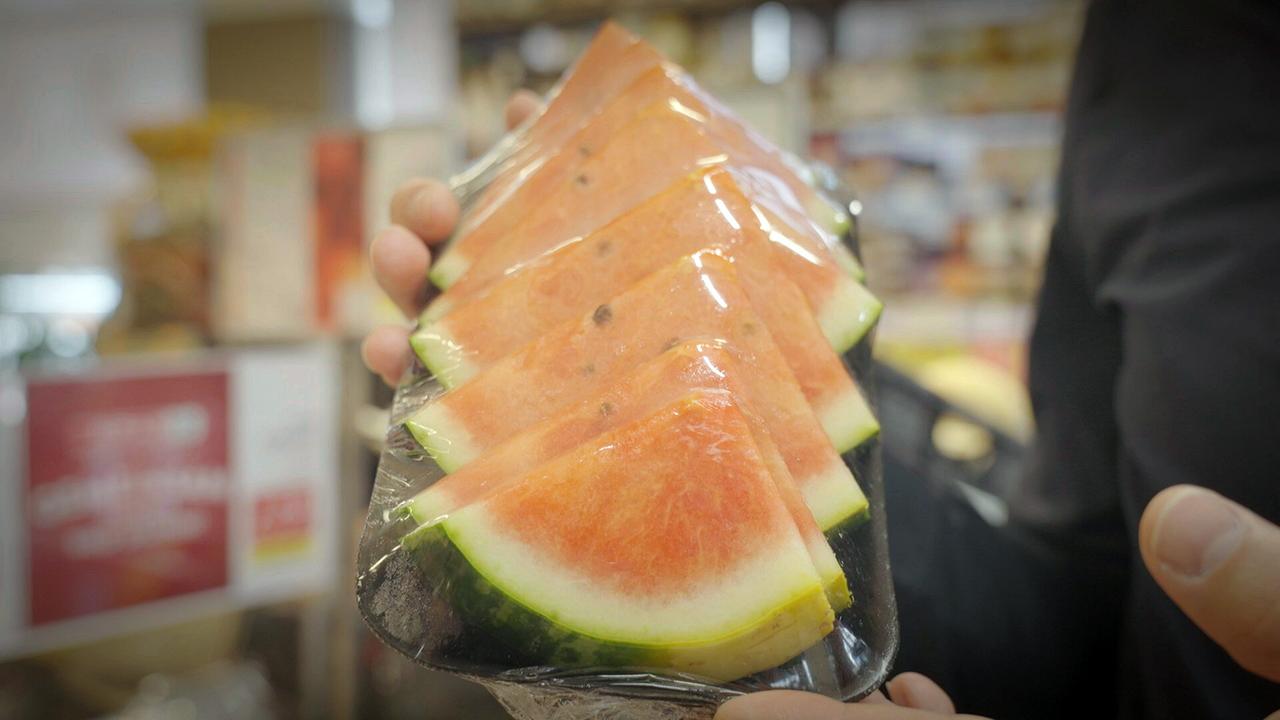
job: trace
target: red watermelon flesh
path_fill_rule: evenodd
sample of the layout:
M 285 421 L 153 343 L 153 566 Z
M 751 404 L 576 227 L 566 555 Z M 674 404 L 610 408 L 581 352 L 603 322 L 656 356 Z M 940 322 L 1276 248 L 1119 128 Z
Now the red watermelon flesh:
M 607 20 L 586 49 L 553 92 L 544 108 L 530 123 L 506 157 L 494 158 L 500 172 L 468 212 L 464 225 L 483 216 L 489 208 L 506 196 L 512 183 L 517 182 L 528 165 L 555 153 L 570 136 L 609 99 L 615 96 L 638 75 L 663 63 L 665 59 L 650 45 L 640 40 L 616 23 Z
M 522 647 L 544 650 L 543 663 L 569 668 L 604 664 L 686 672 L 717 680 L 729 680 L 780 664 L 819 641 L 833 627 L 833 613 L 806 546 L 745 416 L 727 396 L 700 392 L 685 397 L 644 418 L 603 435 L 504 484 L 479 500 L 406 538 L 406 548 L 443 551 L 422 535 L 443 539 L 466 563 L 442 584 L 458 593 L 454 604 L 464 616 L 477 617 L 500 636 L 520 637 Z
M 848 405 L 861 398 L 840 357 L 829 344 L 860 338 L 879 312 L 879 304 L 825 254 L 822 248 L 807 248 L 770 224 L 736 184 L 733 174 L 722 168 L 700 171 L 598 231 L 561 247 L 490 287 L 483 295 L 415 333 L 412 343 L 424 363 L 448 388 L 457 385 L 558 324 L 582 315 L 638 281 L 683 256 L 709 248 L 734 261 L 744 290 L 839 451 L 844 452 L 874 434 L 879 428 L 866 404 Z M 855 428 L 848 425 L 853 415 L 862 418 Z M 840 422 L 836 428 L 827 427 L 827 420 Z
M 829 592 L 829 602 L 839 611 L 850 603 L 844 575 L 764 423 L 745 403 L 751 393 L 740 380 L 744 372 L 735 359 L 731 347 L 690 342 L 681 344 L 623 376 L 603 392 L 577 402 L 493 448 L 417 495 L 407 507 L 420 524 L 432 524 L 520 476 L 523 470 L 540 465 L 604 433 L 634 421 L 698 389 L 725 392 L 725 402 L 736 402 L 750 421 L 752 433 L 774 475 Z M 847 514 L 859 518 L 867 505 L 864 497 L 848 493 L 856 504 Z M 815 497 L 814 502 L 831 502 L 831 497 Z
M 542 154 L 517 168 L 514 164 L 505 168 L 497 189 L 485 192 L 491 201 L 469 213 L 455 241 L 446 251 L 433 271 L 433 281 L 445 288 L 453 284 L 460 274 L 503 236 L 516 230 L 524 218 L 544 202 L 547 190 L 570 179 L 589 156 L 606 145 L 622 128 L 647 108 L 659 103 L 706 124 L 709 132 L 740 162 L 750 162 L 769 174 L 775 191 L 785 194 L 799 209 L 800 222 L 812 223 L 805 210 L 836 212 L 813 188 L 795 174 L 781 152 L 759 136 L 751 132 L 696 87 L 678 68 L 667 63 L 648 69 L 595 114 L 583 119 L 583 126 L 559 148 L 545 147 Z M 460 298 L 460 291 L 452 296 L 455 303 Z
M 860 491 L 803 394 L 762 319 L 752 310 L 731 264 L 722 257 L 704 252 L 681 260 L 652 275 L 583 317 L 560 324 L 419 410 L 410 420 L 415 436 L 447 472 L 457 470 L 506 439 L 552 415 L 569 404 L 604 391 L 626 373 L 682 341 L 695 340 L 730 342 L 748 372 L 741 380 L 751 393 L 747 400 L 764 419 L 805 497 L 831 496 L 810 502 L 825 530 L 845 519 L 861 501 Z M 832 405 L 837 408 L 864 407 L 855 388 L 852 396 Z M 840 417 L 827 426 L 840 427 Z
M 616 132 L 603 148 L 582 160 L 572 173 L 559 177 L 538 175 L 525 182 L 530 197 L 539 200 L 534 208 L 521 216 L 519 223 L 495 240 L 485 252 L 474 260 L 441 297 L 447 306 L 455 306 L 488 286 L 507 272 L 569 239 L 597 229 L 698 168 L 727 163 L 740 152 L 725 142 L 702 118 L 658 100 Z M 457 270 L 444 260 L 447 275 Z

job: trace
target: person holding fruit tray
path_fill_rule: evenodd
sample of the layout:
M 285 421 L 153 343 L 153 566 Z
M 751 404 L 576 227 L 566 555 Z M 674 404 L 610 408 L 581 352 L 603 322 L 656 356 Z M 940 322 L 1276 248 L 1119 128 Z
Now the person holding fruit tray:
M 1280 241 L 1280 98 L 1274 91 L 1280 68 L 1280 5 L 1236 0 L 1214 4 L 1168 3 L 1149 7 L 1099 0 L 1090 7 L 1067 111 L 1059 192 L 1059 218 L 1053 234 L 1031 347 L 1030 386 L 1039 432 L 1030 473 L 1011 501 L 1012 526 L 1040 564 L 1034 577 L 1053 576 L 1032 608 L 995 594 L 988 600 L 1027 630 L 1025 646 L 1004 649 L 1022 664 L 1035 686 L 1011 688 L 1027 698 L 1026 714 L 1038 717 L 1280 718 L 1280 441 Z M 452 234 L 460 207 L 442 183 L 420 178 L 403 185 L 391 204 L 392 223 L 372 243 L 371 260 L 380 285 L 409 318 L 421 312 L 433 248 Z M 845 705 L 817 695 L 781 691 L 750 694 L 721 706 L 719 720 L 951 717 L 956 712 L 947 693 L 925 677 L 907 672 L 859 705 Z M 388 326 L 373 331 L 363 346 L 368 366 L 394 385 L 411 362 L 408 329 Z M 973 577 L 971 591 L 990 595 L 1019 582 L 1015 564 L 990 563 L 1008 576 Z M 538 98 L 522 91 L 507 106 L 507 125 L 513 127 L 538 108 Z

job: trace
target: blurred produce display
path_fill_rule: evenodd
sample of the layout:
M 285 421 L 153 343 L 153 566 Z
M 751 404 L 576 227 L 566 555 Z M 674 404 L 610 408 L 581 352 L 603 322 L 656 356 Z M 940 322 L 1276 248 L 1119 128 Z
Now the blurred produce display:
M 1001 298 L 1023 304 L 1033 296 L 1052 218 L 1053 178 L 1057 162 L 1059 123 L 1079 21 L 1080 6 L 1075 2 L 978 3 L 851 3 L 838 15 L 838 59 L 824 69 L 818 81 L 812 151 L 839 170 L 860 195 L 865 246 L 869 264 L 880 266 L 883 290 L 899 293 L 937 293 L 956 298 Z

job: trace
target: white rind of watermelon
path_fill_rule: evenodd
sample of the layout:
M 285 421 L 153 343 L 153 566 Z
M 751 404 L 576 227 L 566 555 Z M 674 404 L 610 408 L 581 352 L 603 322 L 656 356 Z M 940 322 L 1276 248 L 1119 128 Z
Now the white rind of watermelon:
M 424 327 L 411 335 L 410 344 L 421 363 L 444 388 L 451 389 L 461 384 L 478 372 L 479 368 L 473 363 L 468 361 L 464 350 L 444 325 L 438 324 Z
M 451 298 L 440 295 L 430 302 L 419 315 L 418 320 L 419 326 L 424 327 L 445 316 L 448 312 L 452 310 L 455 304 Z
M 425 450 L 445 473 L 451 473 L 477 457 L 480 453 L 479 446 L 456 419 L 445 405 L 440 403 L 430 403 L 419 411 L 410 419 L 404 423 L 404 427 Z
M 838 453 L 844 454 L 853 450 L 877 435 L 880 429 L 878 421 L 863 395 L 855 389 L 839 396 L 817 412 L 818 419 Z
M 860 283 L 865 283 L 865 270 L 861 263 L 850 249 L 843 242 L 838 242 L 831 246 L 831 252 L 837 264 L 847 275 Z
M 804 512 L 811 516 L 820 530 L 832 529 L 856 522 L 867 513 L 869 504 L 857 483 L 850 483 L 848 472 L 842 462 L 819 475 L 807 492 L 798 492 L 798 499 L 804 503 Z M 806 536 L 805 541 L 815 568 L 823 583 L 828 601 L 836 612 L 849 607 L 852 601 L 844 571 L 830 546 L 823 536 Z M 417 494 L 401 507 L 401 511 L 421 526 L 435 525 L 443 521 L 460 506 L 446 493 L 433 492 L 433 485 Z M 785 475 L 778 481 L 788 483 L 794 488 L 794 480 L 781 458 L 771 438 L 760 428 L 762 434 L 756 437 L 756 443 L 767 458 L 775 475 Z
M 813 514 L 815 522 L 824 533 L 832 531 L 850 520 L 867 513 L 869 506 L 868 501 L 857 482 L 850 482 L 850 472 L 843 462 L 839 462 L 810 479 L 800 489 L 805 503 Z
M 660 646 L 717 641 L 737 636 L 761 618 L 769 618 L 778 609 L 817 591 L 822 597 L 821 586 L 806 549 L 798 536 L 777 548 L 771 554 L 742 561 L 742 566 L 721 578 L 710 579 L 680 597 L 651 601 L 606 589 L 570 568 L 553 563 L 491 524 L 482 502 L 455 512 L 441 523 L 445 532 L 474 569 L 509 596 L 546 617 L 554 618 L 583 634 L 603 641 Z
M 451 473 L 480 455 L 479 445 L 443 403 L 433 402 L 420 410 L 404 422 L 404 427 L 445 473 Z M 812 480 L 804 486 L 805 503 L 812 509 L 819 528 L 827 532 L 851 517 L 867 510 L 867 499 L 856 482 L 851 482 L 848 468 L 841 462 L 822 474 L 818 483 Z M 854 390 L 823 408 L 818 420 L 841 456 L 879 434 L 879 423 L 863 396 Z
M 480 446 L 443 403 L 430 403 L 404 422 L 404 427 L 446 473 L 451 473 L 478 457 Z M 829 531 L 853 515 L 866 511 L 867 501 L 856 482 L 851 482 L 847 467 L 839 463 L 823 473 L 821 482 L 805 484 L 805 498 L 822 531 Z M 851 451 L 878 434 L 879 424 L 863 396 L 855 390 L 841 396 L 820 411 L 818 420 L 840 455 Z M 464 367 L 466 363 L 453 360 L 451 366 L 440 364 L 438 369 L 430 368 L 444 387 L 449 388 L 460 382 L 459 377 L 468 377 L 476 371 Z
M 838 353 L 846 352 L 860 341 L 878 320 L 883 308 L 882 302 L 853 278 L 842 278 L 835 288 L 835 293 L 816 314 L 816 319 L 826 339 Z M 479 370 L 473 364 L 467 362 L 464 350 L 443 325 L 426 319 L 429 313 L 435 320 L 447 313 L 447 308 L 439 309 L 442 298 L 428 307 L 421 318 L 424 323 L 411 337 L 411 344 L 418 358 L 445 388 L 452 388 L 464 382 Z
M 836 613 L 853 604 L 845 574 L 829 544 L 821 539 L 806 544 L 815 569 L 822 583 L 827 600 Z M 422 528 L 438 525 L 444 522 L 453 510 L 449 505 L 436 503 L 439 497 L 427 490 L 419 493 L 404 505 L 402 511 Z M 830 522 L 834 528 L 850 523 L 856 523 L 865 516 L 869 506 L 863 497 L 860 505 L 856 500 L 845 504 L 846 514 Z M 842 476 L 834 481 L 847 483 L 847 477 Z M 837 513 L 833 512 L 827 516 L 835 518 Z
M 444 252 L 433 265 L 428 274 L 430 281 L 440 289 L 446 289 L 459 279 L 470 267 L 471 261 L 460 253 L 454 252 Z
M 714 570 L 688 577 L 685 583 L 657 590 L 627 575 L 606 584 L 584 572 L 578 560 L 548 553 L 507 523 L 540 522 L 511 511 L 522 501 L 506 498 L 504 512 L 490 507 L 501 494 L 472 503 L 407 536 L 403 545 L 415 554 L 459 613 L 491 636 L 506 639 L 541 663 L 565 667 L 626 666 L 684 672 L 724 682 L 786 662 L 825 636 L 833 627 L 834 613 L 810 551 L 780 499 L 761 474 L 747 481 L 766 495 L 755 495 L 756 515 L 768 530 L 769 539 Z M 591 512 L 556 514 L 556 523 L 579 533 L 599 520 Z M 570 458 L 555 462 L 531 478 L 572 477 L 580 461 Z M 672 535 L 660 532 L 627 540 L 623 545 L 654 543 L 654 552 L 671 552 Z M 684 494 L 676 491 L 667 507 L 656 505 L 648 512 L 673 519 L 684 511 Z M 677 520 L 676 542 L 715 542 L 716 534 L 693 533 Z M 617 547 L 622 537 L 611 537 L 601 547 Z M 623 435 L 611 438 L 601 449 L 626 440 Z M 581 457 L 596 457 L 596 450 L 585 449 Z M 612 524 L 613 532 L 625 532 L 624 525 Z M 703 428 L 696 416 L 688 427 Z M 684 452 L 703 451 L 686 443 Z M 705 513 L 709 506 L 689 505 Z M 672 458 L 668 470 L 682 463 Z
M 842 237 L 852 226 L 852 218 L 840 204 L 826 197 L 821 191 L 814 193 L 806 209 L 809 215 L 820 228 L 836 237 Z M 806 178 L 806 182 L 812 185 L 810 178 Z
M 825 502 L 844 497 L 844 502 L 838 505 L 825 505 L 823 518 L 831 530 L 858 523 L 866 516 L 870 505 L 860 491 L 853 493 L 848 492 L 847 474 L 841 471 L 827 473 L 822 481 L 805 498 L 806 502 Z M 850 606 L 852 601 L 844 571 L 829 544 L 819 539 L 807 544 L 811 559 L 820 578 L 828 601 L 834 611 L 838 612 Z M 424 527 L 437 525 L 445 521 L 453 509 L 449 504 L 438 503 L 439 497 L 428 490 L 419 493 L 404 505 L 402 511 L 418 525 Z M 814 516 L 820 527 L 824 527 L 823 522 Z
M 405 427 L 446 473 L 451 473 L 478 457 L 480 453 L 476 442 L 443 404 L 430 404 L 405 423 Z M 867 512 L 869 503 L 857 482 L 852 480 L 847 466 L 840 461 L 802 485 L 802 494 L 820 529 L 829 532 L 849 520 Z M 418 524 L 428 524 L 440 518 L 438 510 L 430 505 L 430 493 L 423 493 L 413 499 L 408 507 Z M 865 423 L 857 419 L 850 422 L 840 422 L 865 431 Z M 848 402 L 847 407 L 856 405 Z
M 818 323 L 831 346 L 839 353 L 846 352 L 866 336 L 879 318 L 883 308 L 882 302 L 861 284 L 851 277 L 842 277 L 835 287 L 834 293 L 815 314 Z
M 812 646 L 834 628 L 834 613 L 815 577 L 802 578 L 792 558 L 784 559 L 794 595 L 770 606 L 758 602 L 758 592 L 748 599 L 756 607 L 764 606 L 766 615 L 733 627 L 722 617 L 708 629 L 707 637 L 666 642 L 652 639 L 639 641 L 597 637 L 572 628 L 565 617 L 548 618 L 527 604 L 521 597 L 508 594 L 507 584 L 497 585 L 476 568 L 443 523 L 418 529 L 404 540 L 404 548 L 416 554 L 420 563 L 434 573 L 443 591 L 450 595 L 455 608 L 467 621 L 483 625 L 489 636 L 524 655 L 521 662 L 562 667 L 602 667 L 684 672 L 718 681 L 729 681 L 781 664 Z M 756 574 L 767 570 L 768 562 L 761 562 L 734 576 L 734 582 L 742 584 L 725 595 L 742 598 L 746 583 L 763 582 Z M 581 578 L 566 577 L 576 597 L 592 596 L 598 606 L 618 599 L 583 591 Z M 545 581 L 555 569 L 542 566 L 541 589 L 544 594 L 558 583 Z M 613 609 L 614 614 L 627 613 L 630 603 L 624 602 Z M 764 578 L 764 587 L 775 588 L 775 577 Z M 473 535 L 468 540 L 485 541 Z M 708 592 L 723 588 L 723 582 Z M 720 598 L 706 596 L 712 603 Z M 648 632 L 650 638 L 662 637 Z

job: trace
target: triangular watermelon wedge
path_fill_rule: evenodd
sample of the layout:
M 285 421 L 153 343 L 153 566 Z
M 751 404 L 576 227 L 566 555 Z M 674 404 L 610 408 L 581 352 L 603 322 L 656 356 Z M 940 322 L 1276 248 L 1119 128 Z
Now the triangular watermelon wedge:
M 765 139 L 747 129 L 724 108 L 699 89 L 680 68 L 664 62 L 648 69 L 595 113 L 582 119 L 582 126 L 570 137 L 563 137 L 564 147 L 543 147 L 540 154 L 505 168 L 502 176 L 486 192 L 483 206 L 470 209 L 455 239 L 432 269 L 432 280 L 441 288 L 450 288 L 476 260 L 504 236 L 517 231 L 522 221 L 544 203 L 549 190 L 582 173 L 585 161 L 623 131 L 636 116 L 660 104 L 702 123 L 733 160 L 758 166 L 775 179 L 778 189 L 786 193 L 802 210 L 805 222 L 811 217 L 822 219 L 818 226 L 838 236 L 848 224 L 848 215 L 797 175 L 787 157 Z M 465 285 L 449 297 L 456 303 L 467 289 Z M 570 83 L 578 77 L 571 75 Z
M 548 277 L 544 266 L 554 265 L 561 274 L 572 272 L 565 263 L 583 250 L 574 246 L 593 245 L 598 249 L 593 264 L 600 267 L 623 263 L 612 275 L 630 275 L 665 264 L 676 256 L 723 241 L 726 237 L 763 236 L 774 245 L 780 270 L 802 288 L 829 342 L 839 352 L 845 351 L 863 337 L 880 314 L 881 302 L 852 277 L 843 257 L 831 251 L 836 247 L 847 253 L 842 244 L 828 246 L 824 237 L 796 220 L 793 208 L 773 195 L 761 173 L 728 165 L 715 165 L 691 173 L 588 235 L 566 239 L 547 253 L 534 256 L 507 270 L 503 276 L 459 305 L 449 293 L 440 297 L 421 315 L 420 322 L 425 326 L 451 315 L 456 327 L 458 313 L 476 316 L 470 305 L 494 307 L 487 299 L 494 295 L 513 292 L 514 280 L 534 271 Z M 552 312 L 583 294 L 575 292 L 568 299 L 556 288 L 540 288 L 539 301 L 553 303 Z M 632 256 L 649 251 L 652 259 L 646 264 L 643 256 L 619 260 L 617 250 Z M 525 332 L 522 326 L 508 323 L 512 333 Z M 705 238 L 704 245 L 692 245 Z M 492 317 L 509 317 L 500 313 Z
M 723 682 L 779 665 L 815 644 L 833 628 L 834 616 L 804 541 L 745 417 L 727 394 L 694 393 L 640 420 L 606 434 L 493 490 L 481 499 L 408 536 L 403 545 L 418 556 L 465 620 L 509 642 L 533 663 L 566 668 L 610 666 L 688 673 Z
M 566 244 L 489 288 L 483 295 L 414 333 L 411 341 L 421 361 L 445 387 L 454 387 L 522 345 L 562 322 L 582 315 L 646 276 L 683 256 L 708 248 L 734 260 L 744 289 L 795 375 L 808 401 L 822 417 L 838 417 L 842 427 L 830 434 L 857 444 L 875 435 L 879 427 L 868 406 L 831 411 L 837 401 L 861 399 L 839 356 L 826 343 L 836 343 L 841 353 L 864 335 L 880 313 L 880 303 L 855 281 L 847 276 L 824 251 L 768 221 L 767 212 L 745 195 L 735 174 L 722 167 L 699 171 L 592 234 Z
M 546 162 L 557 162 L 559 148 L 582 126 L 590 121 L 611 98 L 615 97 L 638 76 L 663 64 L 665 60 L 652 46 L 636 38 L 616 23 L 606 21 L 583 54 L 549 95 L 545 107 L 523 127 L 508 137 L 455 181 L 465 187 L 482 178 L 487 178 L 487 184 L 476 198 L 467 203 L 467 211 L 447 252 L 433 265 L 431 277 L 443 287 L 464 270 L 470 259 L 481 254 L 490 238 L 486 234 L 474 232 L 495 209 L 508 201 L 528 177 L 540 171 Z
M 436 301 L 454 307 L 481 291 L 514 268 L 550 250 L 566 240 L 597 229 L 701 167 L 731 163 L 756 167 L 754 153 L 743 153 L 703 116 L 681 105 L 659 100 L 637 113 L 627 113 L 628 122 L 609 136 L 606 144 L 582 158 L 572 151 L 573 140 L 548 167 L 572 163 L 571 171 L 535 174 L 521 185 L 521 203 L 511 199 L 494 209 L 494 216 L 513 221 L 498 232 L 481 256 L 473 256 L 470 264 Z M 774 187 L 787 188 L 786 182 L 777 181 Z M 772 172 L 767 168 L 756 168 L 764 175 Z M 450 266 L 448 273 L 455 274 L 457 268 Z M 433 309 L 428 310 L 430 317 L 439 313 Z
M 753 436 L 797 522 L 833 606 L 837 611 L 849 606 L 850 598 L 844 574 L 770 435 L 765 422 L 751 410 L 746 400 L 752 393 L 740 380 L 747 371 L 735 360 L 731 347 L 686 341 L 636 369 L 599 394 L 572 404 L 562 411 L 498 445 L 455 472 L 444 477 L 413 498 L 404 508 L 421 524 L 432 524 L 521 475 L 522 470 L 542 464 L 597 436 L 627 424 L 697 390 L 713 390 L 726 393 L 737 403 L 751 425 Z M 864 497 L 861 506 L 843 526 L 865 519 L 867 505 Z M 817 503 L 826 498 L 815 497 Z
M 861 512 L 866 501 L 823 426 L 840 433 L 865 426 L 858 414 L 866 407 L 856 389 L 849 387 L 852 395 L 836 399 L 824 410 L 825 424 L 818 421 L 762 320 L 752 309 L 729 260 L 706 252 L 686 258 L 652 275 L 586 315 L 553 328 L 415 413 L 405 425 L 447 473 L 456 471 L 502 441 L 551 416 L 569 404 L 605 390 L 630 371 L 683 341 L 713 339 L 731 344 L 748 372 L 741 377 L 751 406 L 762 416 L 823 531 Z M 851 433 L 838 439 L 838 447 L 853 447 L 858 441 Z

